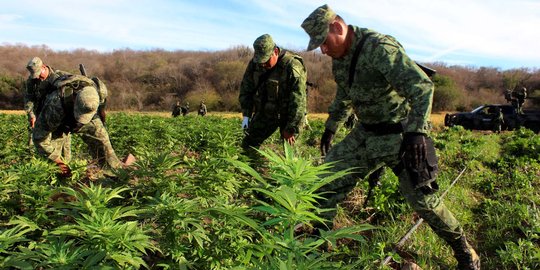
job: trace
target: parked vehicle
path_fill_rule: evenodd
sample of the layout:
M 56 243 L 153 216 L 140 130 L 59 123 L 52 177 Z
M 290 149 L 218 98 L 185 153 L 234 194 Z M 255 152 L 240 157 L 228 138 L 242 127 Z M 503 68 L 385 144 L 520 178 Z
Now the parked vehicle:
M 460 112 L 452 114 L 445 114 L 445 126 L 462 125 L 465 129 L 474 130 L 493 130 L 493 122 L 494 117 L 498 117 L 498 109 L 502 110 L 504 121 L 502 128 L 504 130 L 513 130 L 522 127 L 530 129 L 536 133 L 540 132 L 540 110 L 525 110 L 520 115 L 512 105 L 500 104 L 491 104 L 487 105 L 483 105 L 469 112 Z

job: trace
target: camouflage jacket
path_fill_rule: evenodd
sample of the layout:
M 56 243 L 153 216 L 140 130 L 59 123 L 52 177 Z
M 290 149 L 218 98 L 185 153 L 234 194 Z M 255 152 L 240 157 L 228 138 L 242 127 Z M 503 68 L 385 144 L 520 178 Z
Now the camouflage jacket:
M 35 118 L 39 114 L 41 110 L 46 96 L 55 90 L 53 82 L 62 75 L 66 74 L 68 73 L 59 70 L 55 71 L 52 67 L 46 66 L 49 70 L 49 75 L 43 82 L 38 79 L 32 79 L 28 78 L 25 84 L 24 104 L 25 108 L 24 108 L 29 118 Z
M 254 113 L 263 113 L 270 117 L 276 117 L 285 124 L 285 130 L 296 133 L 298 132 L 303 124 L 303 119 L 306 112 L 306 88 L 307 72 L 301 57 L 291 52 L 280 49 L 280 53 L 278 61 L 276 65 L 273 69 L 267 71 L 252 61 L 250 61 L 246 69 L 241 85 L 239 100 L 242 110 L 243 116 L 252 117 Z
M 406 119 L 405 132 L 412 132 L 429 133 L 429 118 L 431 111 L 434 86 L 429 78 L 407 55 L 401 45 L 393 37 L 375 32 L 365 28 L 349 26 L 355 33 L 350 51 L 342 58 L 333 60 L 332 65 L 333 72 L 337 86 L 336 96 L 329 108 L 329 116 L 325 125 L 330 131 L 336 131 L 340 124 L 344 122 L 353 108 L 359 119 L 359 123 L 371 124 L 386 123 L 398 123 Z M 367 38 L 359 55 L 354 77 L 351 87 L 349 87 L 349 68 L 354 51 L 362 36 L 370 32 L 374 33 Z

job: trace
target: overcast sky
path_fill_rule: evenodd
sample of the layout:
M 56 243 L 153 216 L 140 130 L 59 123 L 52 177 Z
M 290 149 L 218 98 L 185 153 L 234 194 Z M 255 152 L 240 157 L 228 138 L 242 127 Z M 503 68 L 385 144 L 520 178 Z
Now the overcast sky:
M 368 28 L 396 37 L 412 58 L 420 62 L 438 62 L 479 67 L 494 67 L 503 69 L 522 68 L 540 68 L 540 0 L 341 0 L 327 1 L 305 0 L 175 0 L 53 0 L 45 1 L 11 0 L 2 2 L 0 12 L 0 45 L 46 45 L 55 50 L 67 50 L 81 48 L 105 52 L 117 49 L 149 50 L 154 49 L 177 50 L 224 50 L 240 45 L 250 46 L 257 37 L 265 33 L 271 34 L 279 46 L 296 50 L 306 50 L 308 37 L 299 25 L 318 6 L 327 3 L 350 24 Z

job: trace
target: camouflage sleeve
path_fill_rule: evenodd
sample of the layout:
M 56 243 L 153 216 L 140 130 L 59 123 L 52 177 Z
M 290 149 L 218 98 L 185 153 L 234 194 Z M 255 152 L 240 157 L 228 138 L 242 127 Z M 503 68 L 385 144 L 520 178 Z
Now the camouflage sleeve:
M 346 90 L 346 86 L 345 83 L 349 80 L 345 73 L 336 68 L 337 65 L 333 65 L 333 71 L 335 79 L 337 86 L 336 95 L 333 101 L 330 105 L 328 111 L 329 116 L 325 124 L 325 128 L 331 131 L 336 132 L 342 123 L 344 123 L 348 116 L 351 112 L 352 108 L 352 101 Z
M 24 109 L 29 119 L 31 118 L 35 118 L 34 109 L 35 104 L 36 100 L 36 96 L 34 84 L 31 79 L 27 79 L 25 83 L 24 104 Z
M 250 61 L 244 73 L 243 79 L 241 83 L 240 89 L 239 100 L 243 116 L 251 117 L 253 112 L 254 104 L 254 97 L 256 93 L 254 77 L 254 64 Z
M 307 104 L 306 90 L 307 72 L 302 62 L 297 59 L 293 58 L 288 66 L 288 75 L 287 82 L 289 90 L 289 103 L 287 108 L 288 114 L 287 124 L 285 128 L 288 132 L 298 133 L 301 126 L 302 126 Z
M 411 108 L 408 117 L 405 132 L 416 132 L 428 134 L 430 128 L 429 119 L 431 112 L 434 89 L 434 84 L 429 78 L 418 66 L 415 62 L 408 57 L 404 50 L 397 41 L 390 37 L 385 37 L 375 51 L 374 56 L 375 56 L 374 63 L 379 63 L 379 71 L 384 75 L 387 80 L 397 91 L 401 95 L 407 99 Z

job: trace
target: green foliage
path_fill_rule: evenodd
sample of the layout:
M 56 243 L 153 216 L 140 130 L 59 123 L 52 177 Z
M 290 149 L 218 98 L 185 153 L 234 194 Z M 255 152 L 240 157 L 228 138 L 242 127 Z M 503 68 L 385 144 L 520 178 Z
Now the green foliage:
M 456 110 L 458 105 L 462 98 L 462 93 L 458 88 L 455 82 L 450 77 L 442 75 L 435 75 L 433 79 L 432 79 L 435 85 L 435 90 L 433 100 L 433 111 L 452 111 Z
M 134 166 L 114 171 L 115 177 L 98 174 L 90 178 L 86 167 L 92 163 L 84 145 L 77 135 L 73 136 L 73 159 L 69 164 L 75 173 L 71 179 L 58 179 L 56 166 L 32 152 L 26 144 L 28 137 L 19 135 L 26 130 L 27 121 L 24 116 L 0 115 L 0 175 L 0 268 L 25 269 L 284 269 L 373 269 L 389 254 L 392 246 L 411 226 L 411 211 L 398 191 L 398 180 L 390 169 L 385 171 L 366 208 L 362 207 L 368 183 L 362 181 L 338 209 L 339 216 L 334 220 L 335 230 L 319 230 L 309 235 L 310 224 L 320 222 L 325 209 L 318 208 L 318 188 L 349 172 L 329 173 L 331 164 L 321 164 L 318 142 L 325 125 L 320 119 L 311 121 L 311 130 L 305 130 L 298 139 L 294 149 L 283 143 L 276 132 L 262 147 L 263 166 L 248 165 L 239 147 L 242 136 L 239 119 L 191 116 L 174 118 L 113 113 L 106 125 L 118 156 L 133 153 L 138 158 Z M 441 170 L 438 181 L 444 191 L 463 166 L 469 168 L 444 200 L 462 224 L 467 235 L 479 252 L 485 269 L 538 269 L 540 218 L 539 174 L 538 135 L 525 130 L 496 134 L 475 132 L 453 127 L 433 133 Z M 427 226 L 422 226 L 398 254 L 392 254 L 396 262 L 403 262 L 412 258 L 424 269 L 453 268 L 455 263 L 450 250 Z M 335 143 L 339 142 L 349 131 L 341 128 L 336 134 Z M 295 231 L 299 224 L 306 224 L 306 234 Z

